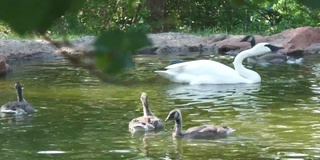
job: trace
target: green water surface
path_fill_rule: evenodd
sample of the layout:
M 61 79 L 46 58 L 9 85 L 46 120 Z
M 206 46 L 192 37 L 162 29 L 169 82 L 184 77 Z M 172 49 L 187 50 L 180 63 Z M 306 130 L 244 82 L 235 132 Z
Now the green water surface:
M 158 76 L 153 71 L 164 67 L 169 64 L 168 58 L 150 57 L 136 57 L 137 67 L 119 76 L 119 84 L 111 84 L 101 81 L 84 70 L 73 67 L 62 59 L 23 61 L 13 63 L 14 73 L 0 80 L 0 104 L 16 100 L 14 82 L 21 81 L 24 85 L 24 98 L 37 109 L 37 113 L 22 120 L 7 118 L 1 118 L 0 135 L 1 159 L 20 159 L 24 160 L 45 159 L 64 159 L 68 160 L 89 159 L 231 159 L 316 159 L 320 158 L 320 62 L 313 56 L 306 57 L 303 65 L 293 65 L 247 66 L 259 72 L 263 80 L 261 84 L 247 85 L 200 85 L 192 86 L 184 84 L 174 84 Z M 206 124 L 228 125 L 237 130 L 226 139 L 208 140 L 174 140 L 171 136 L 173 122 L 167 122 L 163 132 L 133 135 L 128 130 L 128 123 L 131 119 L 142 115 L 142 108 L 139 100 L 141 92 L 148 92 L 150 106 L 155 115 L 164 119 L 170 110 L 177 108 L 181 109 L 183 116 L 183 125 L 184 129 L 197 125 Z M 207 57 L 231 66 L 232 59 L 221 55 Z M 63 151 L 58 154 L 48 153 L 42 151 Z

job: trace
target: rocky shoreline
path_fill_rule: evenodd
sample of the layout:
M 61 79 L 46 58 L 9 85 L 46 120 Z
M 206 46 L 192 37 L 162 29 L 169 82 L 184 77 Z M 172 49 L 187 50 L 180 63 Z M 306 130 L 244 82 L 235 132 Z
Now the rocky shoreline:
M 190 34 L 169 32 L 169 33 L 148 34 L 148 36 L 153 43 L 153 45 L 139 50 L 138 54 L 145 54 L 152 55 L 161 54 L 165 55 L 180 54 L 187 54 L 191 52 L 201 52 L 210 54 L 219 51 L 225 52 L 233 50 L 243 50 L 249 48 L 251 44 L 247 43 L 239 42 L 245 35 L 230 35 L 220 34 L 203 37 Z M 285 47 L 281 52 L 283 54 L 302 53 L 306 55 L 309 54 L 320 54 L 320 28 L 314 27 L 298 27 L 300 28 L 286 30 L 280 33 L 269 36 L 254 35 L 256 39 L 257 43 L 262 42 L 268 42 L 272 44 Z M 46 57 L 58 56 L 60 50 L 44 40 L 0 40 L 0 74 L 9 71 L 9 66 L 5 63 L 8 61 L 20 59 L 34 59 Z M 79 39 L 71 41 L 77 51 L 82 50 L 92 49 L 92 43 L 96 38 L 93 36 L 87 36 Z M 72 51 L 69 53 L 73 54 Z

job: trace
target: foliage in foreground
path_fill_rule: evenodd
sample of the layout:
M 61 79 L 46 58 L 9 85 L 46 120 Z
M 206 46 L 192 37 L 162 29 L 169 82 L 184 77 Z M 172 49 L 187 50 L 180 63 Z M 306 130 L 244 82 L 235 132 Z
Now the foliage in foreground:
M 245 30 L 267 30 L 274 31 L 280 26 L 290 27 L 305 24 L 317 26 L 319 21 L 319 14 L 318 10 L 320 2 L 309 0 L 234 0 L 198 1 L 182 0 L 178 1 L 170 0 L 121 0 L 117 1 L 105 0 L 22 0 L 0 0 L 0 32 L 7 32 L 9 33 L 13 31 L 19 35 L 29 35 L 35 34 L 43 37 L 59 48 L 66 46 L 70 47 L 70 43 L 66 42 L 56 42 L 50 38 L 50 33 L 65 34 L 69 34 L 73 31 L 78 31 L 75 33 L 92 33 L 98 36 L 93 53 L 83 53 L 84 57 L 87 56 L 95 60 L 94 65 L 88 65 L 82 62 L 82 56 L 73 56 L 65 52 L 61 52 L 73 65 L 84 68 L 97 75 L 118 73 L 123 68 L 134 66 L 131 56 L 140 48 L 151 45 L 145 33 L 152 31 L 166 31 L 171 30 L 190 31 L 214 28 L 221 30 L 229 31 L 241 28 Z
M 74 12 L 66 15 L 53 25 L 51 29 L 52 33 L 59 34 L 64 33 L 73 34 L 86 33 L 95 35 L 106 29 L 116 29 L 126 31 L 137 31 L 146 33 L 153 32 L 164 32 L 168 31 L 189 32 L 201 31 L 205 29 L 212 30 L 212 32 L 239 33 L 248 33 L 273 34 L 289 28 L 293 28 L 301 26 L 318 26 L 320 20 L 318 8 L 315 8 L 319 2 L 308 0 L 214 0 L 216 1 L 208 0 L 135 0 L 128 1 L 84 0 L 84 6 L 78 12 Z

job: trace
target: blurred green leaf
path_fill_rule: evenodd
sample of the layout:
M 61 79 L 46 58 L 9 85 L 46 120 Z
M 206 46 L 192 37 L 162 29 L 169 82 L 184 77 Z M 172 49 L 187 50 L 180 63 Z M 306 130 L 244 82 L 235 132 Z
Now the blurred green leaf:
M 66 11 L 70 9 L 74 11 L 80 8 L 84 2 L 84 0 L 0 0 L 0 18 L 5 22 L 15 31 L 19 34 L 24 34 L 28 32 L 37 31 L 35 32 L 43 33 L 53 24 L 55 20 L 61 17 Z
M 150 41 L 144 33 L 134 32 L 125 32 L 117 30 L 112 31 L 108 31 L 101 34 L 94 43 L 97 59 L 96 61 L 97 67 L 107 73 L 112 74 L 116 73 L 125 68 L 133 67 L 134 63 L 132 59 L 132 54 L 136 53 L 138 49 L 142 48 L 146 46 L 151 45 Z
M 320 6 L 320 1 L 314 0 L 297 0 L 298 2 L 308 7 L 313 8 L 318 8 L 319 10 Z
M 139 0 L 127 0 L 126 2 L 128 5 L 127 4 L 128 8 L 127 9 L 129 14 L 131 15 L 135 15 L 134 14 L 136 10 L 136 7 L 139 5 L 137 4 L 142 2 Z
M 151 45 L 150 41 L 147 37 L 145 33 L 135 32 L 125 32 L 118 30 L 111 30 L 113 31 L 108 31 L 104 32 L 99 36 L 94 44 L 98 52 L 98 53 L 115 52 L 129 52 L 134 53 L 139 49 L 146 46 Z
M 102 54 L 97 54 L 97 58 L 96 61 L 97 67 L 103 71 L 104 72 L 110 74 L 114 74 L 119 73 L 122 69 L 126 68 L 130 68 L 134 66 L 134 62 L 133 62 L 131 54 L 108 52 L 110 53 Z
M 236 6 L 243 6 L 247 4 L 245 0 L 231 0 L 231 3 Z

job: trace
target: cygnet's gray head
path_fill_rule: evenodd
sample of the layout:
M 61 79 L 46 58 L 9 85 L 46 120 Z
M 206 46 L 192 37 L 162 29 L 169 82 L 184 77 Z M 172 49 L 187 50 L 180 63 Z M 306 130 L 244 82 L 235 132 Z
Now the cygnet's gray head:
M 170 120 L 179 120 L 180 119 L 181 121 L 181 114 L 180 110 L 176 109 L 175 109 L 171 111 L 170 111 L 166 119 L 165 120 L 166 122 Z

